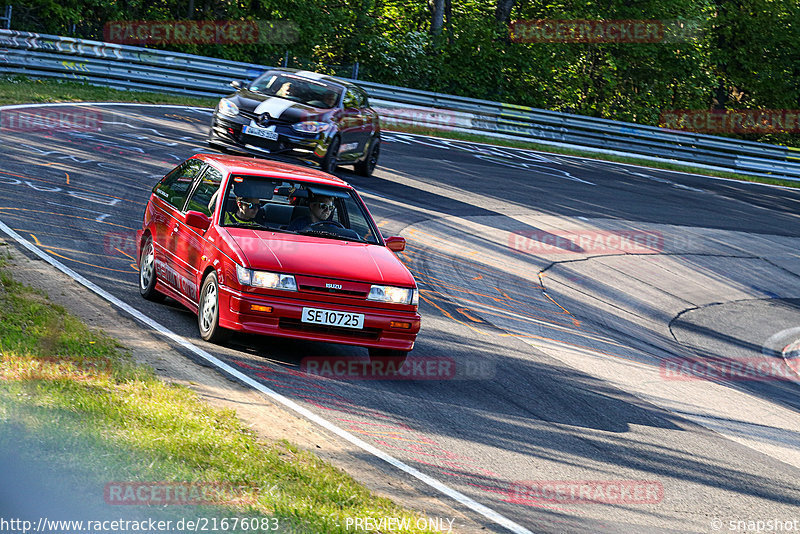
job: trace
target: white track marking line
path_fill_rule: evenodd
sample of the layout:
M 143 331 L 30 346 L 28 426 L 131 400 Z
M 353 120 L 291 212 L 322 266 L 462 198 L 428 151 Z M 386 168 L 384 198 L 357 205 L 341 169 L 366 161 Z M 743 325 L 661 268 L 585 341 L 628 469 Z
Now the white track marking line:
M 104 290 L 75 271 L 56 260 L 25 239 L 0 220 L 0 230 L 31 252 L 121 310 L 127 313 L 137 320 L 205 360 L 219 369 L 331 432 L 437 490 L 475 512 L 517 534 L 533 534 L 532 532 L 495 511 L 409 465 L 371 445 L 298 404 L 292 400 L 274 391 L 220 360 Z

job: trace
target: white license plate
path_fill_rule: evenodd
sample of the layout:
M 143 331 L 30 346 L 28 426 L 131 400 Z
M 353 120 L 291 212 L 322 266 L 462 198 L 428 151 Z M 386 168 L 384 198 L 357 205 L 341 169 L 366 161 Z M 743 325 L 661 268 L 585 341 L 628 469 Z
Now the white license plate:
M 276 131 L 264 128 L 253 126 L 244 125 L 242 131 L 246 134 L 274 141 L 278 140 L 278 134 Z
M 301 321 L 305 323 L 334 326 L 357 329 L 362 329 L 364 322 L 364 314 L 351 313 L 303 307 Z

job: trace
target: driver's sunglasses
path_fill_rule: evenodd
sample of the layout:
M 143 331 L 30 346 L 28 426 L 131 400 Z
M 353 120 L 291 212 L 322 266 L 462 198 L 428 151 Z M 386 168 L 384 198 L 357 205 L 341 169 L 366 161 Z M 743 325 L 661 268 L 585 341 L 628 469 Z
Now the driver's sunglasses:
M 329 211 L 334 209 L 334 205 L 332 204 L 328 204 L 318 203 L 319 208 L 322 210 L 327 210 Z
M 259 202 L 251 202 L 239 201 L 242 207 L 249 209 L 257 208 L 261 207 Z

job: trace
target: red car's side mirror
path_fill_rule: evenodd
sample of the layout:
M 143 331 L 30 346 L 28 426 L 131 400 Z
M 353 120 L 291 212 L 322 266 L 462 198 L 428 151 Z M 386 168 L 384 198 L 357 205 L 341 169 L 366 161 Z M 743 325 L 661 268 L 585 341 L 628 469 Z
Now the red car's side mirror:
M 211 223 L 210 218 L 206 215 L 200 212 L 196 211 L 187 211 L 185 217 L 185 223 L 189 226 L 204 232 L 207 230 Z
M 400 252 L 404 250 L 406 245 L 406 241 L 405 238 L 397 236 L 393 236 L 385 239 L 386 246 L 391 250 L 395 252 Z

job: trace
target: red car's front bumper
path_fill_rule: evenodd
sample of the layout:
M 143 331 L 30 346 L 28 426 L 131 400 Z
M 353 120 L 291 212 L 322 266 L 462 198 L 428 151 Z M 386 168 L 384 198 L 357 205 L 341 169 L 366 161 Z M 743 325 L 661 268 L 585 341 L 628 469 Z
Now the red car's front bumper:
M 416 312 L 350 305 L 298 298 L 275 298 L 236 291 L 221 285 L 219 289 L 220 327 L 251 333 L 355 345 L 366 347 L 407 351 L 412 350 L 420 325 L 420 316 Z M 302 307 L 310 307 L 352 313 L 364 314 L 364 324 L 362 329 L 316 325 L 301 322 Z M 253 306 L 271 307 L 272 311 L 254 311 Z M 408 325 L 408 328 L 392 326 L 392 322 Z

